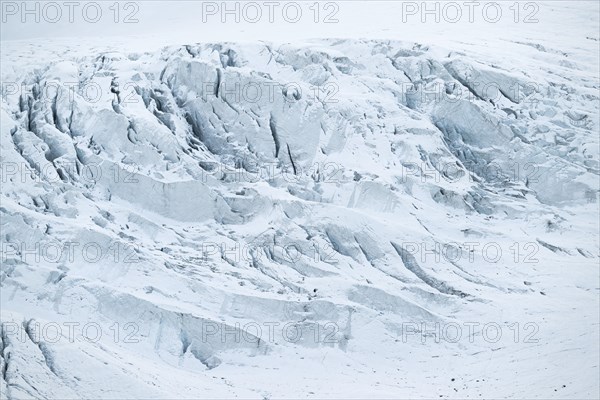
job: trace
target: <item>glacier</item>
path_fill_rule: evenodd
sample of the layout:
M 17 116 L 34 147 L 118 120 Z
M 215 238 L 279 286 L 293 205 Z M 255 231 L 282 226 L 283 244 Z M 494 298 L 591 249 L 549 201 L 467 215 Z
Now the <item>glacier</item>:
M 599 117 L 598 72 L 588 64 L 598 40 L 579 53 L 520 41 L 509 45 L 530 55 L 522 69 L 503 57 L 431 43 L 397 40 L 341 38 L 278 43 L 273 41 L 192 41 L 148 51 L 100 47 L 82 50 L 74 44 L 38 49 L 36 43 L 3 42 L 1 138 L 2 192 L 0 210 L 2 233 L 0 364 L 2 398 L 491 398 L 597 398 L 599 355 Z

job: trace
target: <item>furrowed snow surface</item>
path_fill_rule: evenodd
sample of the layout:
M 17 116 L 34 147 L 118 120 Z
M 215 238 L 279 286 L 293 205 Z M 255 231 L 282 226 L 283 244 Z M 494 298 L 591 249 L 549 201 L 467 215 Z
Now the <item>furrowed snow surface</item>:
M 262 42 L 170 45 L 158 50 L 136 52 L 117 47 L 71 44 L 42 48 L 22 42 L 4 43 L 2 81 L 17 83 L 2 99 L 2 267 L 0 361 L 2 398 L 388 398 L 441 397 L 598 398 L 599 349 L 598 258 L 598 37 L 583 42 L 576 50 L 553 47 L 551 43 L 510 42 L 506 50 L 526 54 L 518 67 L 502 54 L 405 41 L 365 39 L 311 40 L 293 44 Z M 118 76 L 121 104 L 108 89 Z M 91 91 L 73 90 L 73 81 Z

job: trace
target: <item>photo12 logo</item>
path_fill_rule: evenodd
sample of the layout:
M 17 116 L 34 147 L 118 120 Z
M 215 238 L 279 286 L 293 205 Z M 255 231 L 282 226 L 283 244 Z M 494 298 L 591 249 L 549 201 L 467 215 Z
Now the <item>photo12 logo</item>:
M 139 343 L 140 339 L 139 333 L 139 326 L 133 322 L 127 322 L 123 324 L 115 322 L 105 330 L 100 323 L 93 321 L 80 322 L 74 321 L 65 321 L 60 323 L 53 321 L 41 322 L 33 319 L 21 323 L 13 322 L 2 322 L 0 330 L 5 338 L 17 340 L 18 342 L 25 343 L 29 340 L 38 345 L 47 343 L 54 344 L 61 342 L 66 343 L 86 342 L 91 343 L 98 343 L 103 337 L 115 343 Z
M 527 322 L 523 323 L 515 322 L 510 323 L 486 322 L 448 322 L 444 323 L 438 322 L 414 321 L 412 322 L 403 322 L 401 329 L 401 337 L 402 343 L 419 342 L 422 344 L 431 343 L 442 343 L 440 342 L 453 343 L 465 342 L 472 343 L 478 342 L 485 343 L 497 343 L 503 338 L 516 343 L 535 344 L 539 343 L 540 339 L 537 335 L 540 329 L 538 324 L 533 322 Z
M 422 23 L 432 22 L 437 23 L 443 22 L 450 23 L 456 23 L 463 22 L 473 23 L 482 21 L 488 23 L 497 23 L 504 18 L 511 18 L 512 22 L 517 23 L 538 23 L 539 21 L 536 17 L 539 11 L 539 5 L 535 2 L 492 2 L 466 1 L 462 2 L 446 1 L 426 1 L 414 2 L 402 1 L 402 14 L 401 18 L 403 23 L 414 21 L 418 21 Z
M 34 263 L 38 264 L 42 262 L 51 264 L 64 263 L 79 263 L 84 262 L 90 264 L 97 263 L 103 261 L 117 263 L 139 263 L 141 260 L 138 254 L 140 252 L 138 243 L 127 243 L 114 241 L 102 244 L 94 242 L 82 242 L 70 241 L 60 242 L 55 240 L 44 242 L 6 241 L 1 242 L 0 259 L 1 263 L 12 262 L 14 259 L 24 263 Z
M 297 23 L 305 20 L 309 20 L 315 23 L 326 23 L 330 24 L 339 22 L 338 13 L 340 8 L 338 2 L 292 2 L 266 1 L 262 2 L 246 1 L 224 1 L 220 2 L 202 2 L 202 23 L 217 21 L 223 23 L 238 23 L 242 22 L 249 23 L 277 23 L 281 22 L 290 23 Z
M 516 264 L 536 264 L 540 261 L 536 256 L 539 251 L 539 244 L 535 242 L 519 242 L 505 243 L 501 244 L 493 241 L 487 242 L 471 242 L 430 243 L 422 242 L 403 242 L 397 247 L 424 263 L 439 263 L 443 260 L 446 262 L 455 263 L 461 261 L 470 263 L 479 262 L 483 262 L 489 264 L 495 264 L 501 261 L 503 257 Z
M 48 23 L 55 24 L 61 22 L 75 23 L 77 22 L 94 23 L 111 21 L 115 23 L 139 23 L 137 16 L 139 9 L 139 3 L 130 1 L 124 2 L 90 2 L 68 1 L 61 2 L 47 1 L 3 1 L 1 5 L 2 23 L 16 22 L 25 23 Z

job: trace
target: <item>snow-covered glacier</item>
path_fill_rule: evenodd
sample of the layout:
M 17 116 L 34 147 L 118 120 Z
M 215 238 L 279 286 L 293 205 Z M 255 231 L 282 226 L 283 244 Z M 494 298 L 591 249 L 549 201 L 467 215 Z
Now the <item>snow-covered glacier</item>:
M 599 121 L 598 35 L 573 49 L 519 40 L 506 43 L 519 58 L 427 42 L 375 39 L 319 39 L 282 43 L 272 41 L 202 42 L 202 38 L 149 51 L 134 51 L 108 45 L 3 43 L 1 134 L 1 278 L 0 392 L 2 398 L 595 398 L 599 397 Z

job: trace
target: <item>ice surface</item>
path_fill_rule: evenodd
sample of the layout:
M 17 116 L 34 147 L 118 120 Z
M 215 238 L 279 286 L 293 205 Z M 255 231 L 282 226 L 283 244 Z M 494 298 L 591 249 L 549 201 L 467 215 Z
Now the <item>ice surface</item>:
M 2 398 L 470 398 L 597 398 L 599 358 L 598 213 L 599 170 L 598 35 L 587 39 L 587 28 L 566 32 L 562 42 L 554 36 L 526 38 L 512 31 L 502 39 L 494 29 L 466 44 L 464 36 L 397 40 L 383 16 L 379 40 L 359 29 L 354 38 L 302 40 L 291 43 L 251 40 L 232 42 L 174 35 L 145 44 L 130 38 L 107 44 L 94 39 L 63 39 L 42 47 L 33 39 L 2 42 L 3 91 L 1 117 L 2 201 L 0 207 L 2 238 L 0 366 Z M 586 9 L 556 4 L 571 24 L 589 20 Z M 109 89 L 117 76 L 121 102 Z

